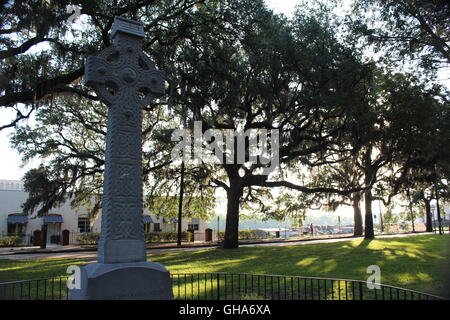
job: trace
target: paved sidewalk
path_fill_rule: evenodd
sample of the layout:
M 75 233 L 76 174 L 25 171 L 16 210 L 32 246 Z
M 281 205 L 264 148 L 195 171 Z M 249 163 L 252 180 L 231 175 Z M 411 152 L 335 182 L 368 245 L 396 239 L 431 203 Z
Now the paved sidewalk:
M 66 246 L 54 245 L 47 245 L 47 248 L 43 249 L 37 246 L 17 247 L 10 247 L 0 248 L 0 257 L 3 255 L 21 254 L 44 253 L 72 252 L 83 251 L 95 251 L 97 250 L 96 246 L 90 246 L 70 245 Z
M 50 244 L 44 250 L 37 246 L 19 247 L 12 247 L 0 248 L 0 257 L 4 255 L 21 254 L 31 254 L 54 253 L 87 252 L 85 251 L 97 251 L 97 245 L 71 245 L 63 246 Z M 322 239 L 349 238 L 353 238 L 353 236 L 348 234 L 344 234 L 342 235 L 327 236 L 311 238 L 305 237 L 291 238 L 285 239 L 281 238 L 275 239 L 240 240 L 240 245 L 268 243 L 283 243 L 303 241 L 310 241 Z M 147 249 L 154 249 L 191 248 L 218 247 L 222 245 L 216 241 L 208 242 L 194 241 L 196 242 L 183 242 L 181 246 L 178 246 L 174 243 L 163 243 L 151 244 L 147 246 Z

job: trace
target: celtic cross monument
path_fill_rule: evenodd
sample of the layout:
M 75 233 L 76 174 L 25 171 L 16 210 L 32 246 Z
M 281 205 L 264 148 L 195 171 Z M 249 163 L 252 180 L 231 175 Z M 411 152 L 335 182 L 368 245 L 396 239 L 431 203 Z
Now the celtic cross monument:
M 164 72 L 157 70 L 154 64 L 142 50 L 143 28 L 141 23 L 116 16 L 112 28 L 113 45 L 104 49 L 97 55 L 88 57 L 85 64 L 85 83 L 94 89 L 103 102 L 109 106 L 106 142 L 103 199 L 103 207 L 101 221 L 101 233 L 98 248 L 98 261 L 81 269 L 81 287 L 70 291 L 70 299 L 172 299 L 172 294 L 169 273 L 160 263 L 146 262 L 146 244 L 144 238 L 142 180 L 142 166 L 141 162 L 142 150 L 141 137 L 142 109 L 148 105 L 152 99 L 164 94 Z

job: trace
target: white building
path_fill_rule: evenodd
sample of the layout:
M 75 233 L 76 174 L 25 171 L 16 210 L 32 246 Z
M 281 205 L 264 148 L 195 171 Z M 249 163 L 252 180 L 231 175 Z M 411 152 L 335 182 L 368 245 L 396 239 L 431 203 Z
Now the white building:
M 450 207 L 448 204 L 444 204 L 440 203 L 440 214 L 441 222 L 443 226 L 449 226 L 450 224 Z M 431 206 L 431 210 L 433 223 L 436 228 L 438 225 L 438 221 L 437 208 L 436 203 L 432 203 Z
M 66 202 L 57 208 L 53 208 L 45 217 L 38 217 L 34 214 L 29 216 L 23 215 L 21 206 L 27 198 L 27 193 L 23 190 L 23 182 L 15 180 L 0 180 L 0 236 L 13 235 L 21 235 L 23 244 L 31 244 L 38 245 L 40 236 L 41 228 L 43 224 L 47 224 L 47 244 L 75 244 L 77 235 L 81 233 L 92 232 L 100 232 L 101 226 L 101 214 L 91 222 L 88 216 L 88 211 L 82 207 L 75 209 L 71 208 L 70 203 Z M 168 232 L 175 232 L 177 229 L 177 221 L 174 219 L 168 219 L 156 216 L 146 211 L 144 213 L 144 224 L 145 232 L 157 231 Z M 192 229 L 196 232 L 195 239 L 201 241 L 205 234 L 205 222 L 199 219 L 182 219 L 182 230 Z

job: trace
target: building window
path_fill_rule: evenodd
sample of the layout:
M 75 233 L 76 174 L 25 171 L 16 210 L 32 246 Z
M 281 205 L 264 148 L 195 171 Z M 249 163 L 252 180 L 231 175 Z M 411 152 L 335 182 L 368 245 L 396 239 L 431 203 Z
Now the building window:
M 144 223 L 144 232 L 146 232 L 146 233 L 151 231 L 151 223 Z
M 7 230 L 9 235 L 17 234 L 16 233 L 16 224 L 8 224 L 8 230 Z
M 8 235 L 21 235 L 25 234 L 25 225 L 20 223 L 8 223 L 7 228 Z
M 199 230 L 199 224 L 197 223 L 192 223 L 188 224 L 188 230 L 192 230 L 197 231 Z
M 156 232 L 160 232 L 161 231 L 160 227 L 160 223 L 154 223 L 154 231 Z
M 88 217 L 85 217 L 82 216 L 78 217 L 78 228 L 80 233 L 86 233 L 91 231 L 90 228 L 90 221 Z
M 188 225 L 188 230 L 190 230 L 199 231 L 200 219 L 196 218 L 192 218 L 192 220 Z

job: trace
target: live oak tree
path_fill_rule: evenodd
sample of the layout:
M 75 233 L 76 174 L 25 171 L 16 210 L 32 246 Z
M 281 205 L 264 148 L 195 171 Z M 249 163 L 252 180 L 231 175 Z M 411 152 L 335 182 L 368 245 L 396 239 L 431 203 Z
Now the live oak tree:
M 431 121 L 425 125 L 424 120 L 428 118 L 434 118 L 435 112 L 434 105 L 439 104 L 439 87 L 428 88 L 414 77 L 409 75 L 396 74 L 380 77 L 377 81 L 377 88 L 372 101 L 372 107 L 374 120 L 371 124 L 361 120 L 356 122 L 361 143 L 359 166 L 364 173 L 364 183 L 367 188 L 364 192 L 365 212 L 365 238 L 374 237 L 372 218 L 372 188 L 379 178 L 378 174 L 381 169 L 390 166 L 395 166 L 398 171 L 406 170 L 411 165 L 410 161 L 418 158 L 418 154 L 423 152 L 418 145 L 418 141 L 424 141 L 425 137 L 436 134 L 440 126 L 438 121 Z M 430 162 L 426 165 L 430 169 Z M 409 153 L 409 158 L 404 156 Z M 427 144 L 422 144 L 423 148 Z
M 372 187 L 376 181 L 383 178 L 383 184 L 392 179 L 397 187 L 390 189 L 389 201 L 399 190 L 401 185 L 405 187 L 405 181 L 410 181 L 418 171 L 435 171 L 437 154 L 442 158 L 448 157 L 444 144 L 448 144 L 448 132 L 436 116 L 436 103 L 446 106 L 437 114 L 448 114 L 448 99 L 448 93 L 439 92 L 438 86 L 417 84 L 418 80 L 403 76 L 399 73 L 391 78 L 383 76 L 383 70 L 400 70 L 399 67 L 409 66 L 412 72 L 429 84 L 434 81 L 437 69 L 449 67 L 449 5 L 443 1 L 381 1 L 357 0 L 355 5 L 352 17 L 348 17 L 347 30 L 351 38 L 361 50 L 373 43 L 371 49 L 376 51 L 379 57 L 377 61 L 380 74 L 385 80 L 379 77 L 367 83 L 371 89 L 372 99 L 355 114 L 353 131 L 347 142 L 356 149 L 357 165 L 353 169 L 363 171 L 364 178 L 360 185 L 365 186 L 364 194 L 366 217 L 366 237 L 373 237 L 373 226 L 371 218 Z M 345 183 L 353 182 L 351 174 L 347 175 L 344 171 L 325 166 L 321 172 L 328 180 L 332 177 Z M 393 166 L 397 174 L 387 179 L 379 170 Z M 331 204 L 344 203 L 341 197 L 324 194 L 321 199 L 332 200 Z M 430 158 L 426 161 L 417 155 L 417 150 L 421 150 Z M 435 151 L 445 149 L 441 152 L 431 152 L 435 146 Z M 428 124 L 419 123 L 426 119 Z M 441 179 L 447 175 L 441 174 Z M 357 222 L 355 231 L 359 228 Z M 429 115 L 434 117 L 432 122 Z
M 172 50 L 166 55 L 173 57 L 175 63 L 166 62 L 165 70 L 169 72 L 174 86 L 171 90 L 174 104 L 185 105 L 189 108 L 191 121 L 201 121 L 203 131 L 209 129 L 243 131 L 250 129 L 277 129 L 280 134 L 280 163 L 284 172 L 275 172 L 268 176 L 261 173 L 261 169 L 267 166 L 260 163 L 239 165 L 235 158 L 233 163 L 214 164 L 209 186 L 224 188 L 227 194 L 227 219 L 224 248 L 238 247 L 238 231 L 240 202 L 261 204 L 264 197 L 270 195 L 269 188 L 288 188 L 304 193 L 325 192 L 346 193 L 350 191 L 321 186 L 307 187 L 285 176 L 302 165 L 313 165 L 332 160 L 332 153 L 349 152 L 344 148 L 340 148 L 342 133 L 347 127 L 346 117 L 350 106 L 358 100 L 365 89 L 361 81 L 366 71 L 353 52 L 341 44 L 334 36 L 335 31 L 324 16 L 313 16 L 308 12 L 299 10 L 290 25 L 284 20 L 266 11 L 259 2 L 253 2 L 251 10 L 243 12 L 239 19 L 248 23 L 233 32 L 219 36 L 218 26 L 214 28 L 215 33 L 204 32 L 193 34 L 185 40 L 185 44 L 177 51 Z M 289 207 L 299 209 L 295 204 Z M 248 147 L 245 152 L 248 157 Z
M 34 117 L 35 124 L 31 127 L 27 126 L 18 127 L 11 140 L 25 162 L 29 159 L 38 158 L 42 163 L 39 168 L 29 170 L 24 178 L 25 190 L 30 194 L 24 205 L 24 211 L 31 213 L 37 209 L 38 215 L 43 215 L 53 207 L 67 199 L 71 200 L 72 205 L 76 207 L 82 205 L 91 210 L 91 216 L 95 217 L 101 207 L 104 163 L 104 145 L 106 130 L 106 107 L 98 102 L 90 103 L 77 98 L 62 98 L 57 97 L 52 104 L 41 106 Z M 165 168 L 171 163 L 170 154 L 170 139 L 164 136 L 170 134 L 170 127 L 175 125 L 165 110 L 166 106 L 157 106 L 143 120 L 143 171 L 147 197 L 156 196 L 154 190 L 158 186 L 160 190 L 157 196 L 170 195 L 164 192 L 160 185 L 165 184 L 177 185 L 178 175 L 177 170 L 168 173 Z M 147 200 L 145 206 L 151 208 L 152 202 Z M 205 195 L 205 199 L 209 199 L 210 195 Z M 191 177 L 190 170 L 187 177 Z M 193 191 L 192 196 L 197 195 Z
M 397 1 L 393 0 L 355 0 L 355 16 L 359 13 L 366 18 L 360 19 L 367 22 L 359 26 L 361 30 L 375 46 L 374 48 L 384 51 L 384 59 L 393 62 L 406 62 L 416 67 L 420 65 L 422 71 L 428 72 L 440 68 L 448 68 L 450 61 L 450 4 L 444 0 L 432 0 L 428 1 L 412 0 Z
M 405 108 L 398 111 L 403 113 L 403 118 L 407 126 L 400 150 L 394 162 L 396 173 L 389 182 L 392 196 L 397 194 L 410 192 L 412 200 L 416 203 L 423 203 L 425 208 L 427 231 L 432 231 L 430 201 L 439 197 L 448 198 L 447 185 L 442 181 L 448 181 L 450 174 L 449 162 L 450 154 L 447 147 L 450 140 L 450 105 L 448 99 L 448 92 L 437 86 L 428 88 L 424 84 L 415 86 L 414 98 L 409 105 L 405 104 Z
M 367 85 L 371 87 L 365 100 L 354 106 L 348 133 L 342 142 L 352 147 L 351 156 L 341 162 L 323 165 L 314 177 L 316 183 L 321 180 L 328 184 L 339 185 L 341 189 L 347 186 L 360 187 L 362 191 L 346 195 L 319 194 L 318 200 L 326 202 L 334 208 L 352 199 L 355 216 L 355 235 L 362 235 L 358 202 L 360 193 L 364 195 L 365 219 L 365 238 L 374 237 L 372 215 L 372 203 L 374 199 L 381 200 L 388 206 L 393 197 L 402 192 L 406 194 L 414 182 L 436 180 L 435 175 L 426 177 L 425 172 L 436 172 L 433 168 L 446 167 L 448 154 L 444 146 L 449 140 L 447 125 L 448 105 L 445 92 L 438 86 L 427 86 L 412 75 L 402 74 L 386 74 L 374 68 L 372 75 L 367 78 Z M 408 217 L 414 212 L 410 206 Z M 411 199 L 411 194 L 405 198 Z
M 322 196 L 333 208 L 350 200 L 354 210 L 355 230 L 355 235 L 362 235 L 362 218 L 359 204 L 362 196 L 364 203 L 364 234 L 366 238 L 374 238 L 372 209 L 373 193 L 372 189 L 378 178 L 381 169 L 391 162 L 395 144 L 386 119 L 387 106 L 382 96 L 384 92 L 380 89 L 384 75 L 368 64 L 369 71 L 364 79 L 364 84 L 368 89 L 361 98 L 349 110 L 347 129 L 341 140 L 342 146 L 352 151 L 348 154 L 337 154 L 336 163 L 328 163 L 319 168 L 320 172 L 316 179 L 321 177 L 331 184 L 351 186 L 360 190 L 349 194 L 337 195 L 323 194 Z
M 433 215 L 431 209 L 431 204 L 433 200 L 436 200 L 436 196 L 444 198 L 448 198 L 448 193 L 447 186 L 438 180 L 434 170 L 423 165 L 414 168 L 407 165 L 397 176 L 393 176 L 386 180 L 388 181 L 390 192 L 388 204 L 394 197 L 399 195 L 407 201 L 410 206 L 407 208 L 410 214 L 406 216 L 411 219 L 412 214 L 414 207 L 418 206 L 420 211 L 419 215 L 424 215 L 425 219 L 426 232 L 433 232 Z
M 41 167 L 28 171 L 25 177 L 25 186 L 30 195 L 24 209 L 29 212 L 37 208 L 40 216 L 67 198 L 71 198 L 75 206 L 82 204 L 90 206 L 95 214 L 101 206 L 101 196 L 106 118 L 107 110 L 98 100 L 97 96 L 80 82 L 84 69 L 84 57 L 110 45 L 110 30 L 115 16 L 119 15 L 143 21 L 146 37 L 143 49 L 156 61 L 166 59 L 163 47 L 172 46 L 180 39 L 187 36 L 189 31 L 205 24 L 214 25 L 219 21 L 226 21 L 239 4 L 235 2 L 154 0 L 148 1 L 79 1 L 75 3 L 81 9 L 80 26 L 73 29 L 68 21 L 70 13 L 66 13 L 66 5 L 74 3 L 67 1 L 53 2 L 37 1 L 1 3 L 0 45 L 2 64 L 0 102 L 2 108 L 16 110 L 16 115 L 11 122 L 1 123 L 0 129 L 17 127 L 12 141 L 25 160 L 42 159 Z M 152 174 L 170 164 L 170 131 L 179 126 L 175 110 L 168 110 L 167 101 L 158 100 L 144 110 L 143 136 L 144 150 L 143 159 L 144 177 L 149 195 L 153 194 L 148 186 L 156 185 L 155 179 L 167 179 L 176 184 L 178 177 L 174 169 L 170 174 Z M 31 119 L 31 126 L 22 124 L 24 119 Z M 194 179 L 188 172 L 187 178 L 202 181 L 197 174 Z M 205 199 L 210 200 L 210 194 L 203 193 Z
M 383 87 L 388 94 L 386 98 L 386 104 L 388 108 L 387 119 L 390 124 L 391 135 L 394 139 L 395 143 L 391 157 L 391 165 L 395 172 L 390 179 L 394 180 L 390 198 L 402 190 L 408 200 L 412 198 L 412 190 L 414 190 L 414 183 L 431 183 L 437 179 L 436 173 L 441 171 L 440 179 L 449 175 L 444 173 L 448 167 L 448 151 L 445 146 L 450 140 L 448 125 L 449 106 L 448 101 L 448 92 L 438 85 L 431 85 L 420 81 L 415 77 L 396 74 L 387 81 Z
M 2 62 L 0 82 L 0 107 L 14 110 L 16 114 L 12 121 L 0 123 L 0 129 L 13 127 L 22 120 L 29 118 L 31 114 L 55 95 L 75 95 L 90 99 L 97 99 L 78 82 L 84 73 L 84 57 L 99 51 L 103 47 L 110 45 L 110 30 L 116 14 L 140 20 L 145 23 L 146 49 L 151 56 L 150 48 L 155 44 L 170 45 L 185 34 L 186 30 L 207 21 L 214 22 L 220 16 L 195 16 L 196 7 L 215 1 L 189 0 L 96 1 L 85 0 L 75 1 L 33 1 L 1 1 L 0 6 L 0 58 Z M 71 14 L 66 11 L 69 4 L 80 7 L 81 18 L 86 19 L 81 28 L 72 28 L 68 19 Z M 227 3 L 222 3 L 222 8 L 232 10 Z
M 327 211 L 334 212 L 339 206 L 347 206 L 352 207 L 353 211 L 354 231 L 354 236 L 363 236 L 363 223 L 361 207 L 361 201 L 364 190 L 364 185 L 363 180 L 364 174 L 356 164 L 355 157 L 350 156 L 346 159 L 335 163 L 321 166 L 316 169 L 311 170 L 310 175 L 312 178 L 311 185 L 332 185 L 341 190 L 350 189 L 359 190 L 354 192 L 346 194 L 320 193 L 316 193 L 313 198 L 316 203 L 321 203 L 323 208 Z
M 180 189 L 180 181 L 181 169 L 179 165 L 175 164 L 171 164 L 153 172 L 151 180 L 146 182 L 145 204 L 153 214 L 167 218 L 171 218 L 178 219 L 178 214 L 180 195 L 175 191 Z M 214 214 L 216 196 L 215 198 L 214 189 L 204 187 L 208 182 L 208 173 L 203 166 L 193 166 L 186 164 L 184 173 L 185 177 L 184 179 L 182 209 L 182 219 L 187 218 L 197 218 L 205 220 L 209 220 Z

